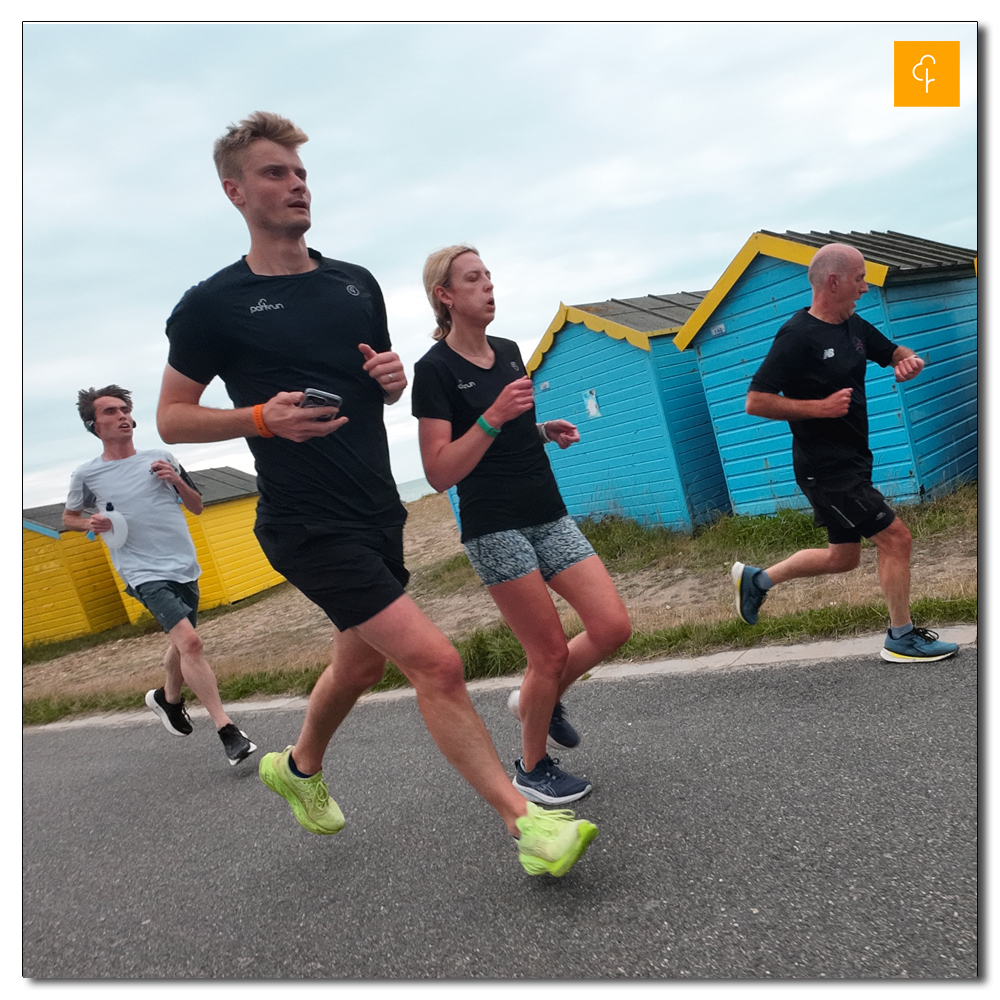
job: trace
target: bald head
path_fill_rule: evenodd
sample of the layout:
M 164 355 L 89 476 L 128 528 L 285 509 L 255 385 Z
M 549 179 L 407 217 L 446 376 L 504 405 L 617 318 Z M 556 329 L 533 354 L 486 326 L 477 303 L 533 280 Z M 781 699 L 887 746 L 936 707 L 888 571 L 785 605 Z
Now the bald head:
M 864 257 L 857 249 L 846 244 L 835 243 L 826 245 L 817 250 L 808 269 L 807 276 L 810 284 L 814 290 L 825 287 L 830 275 L 835 275 L 842 280 L 857 270 L 858 266 L 864 267 Z
M 845 244 L 828 244 L 816 251 L 808 270 L 808 279 L 812 288 L 812 303 L 809 310 L 810 314 L 826 322 L 836 324 L 842 323 L 853 314 L 857 300 L 869 290 L 865 278 L 866 266 L 864 256 L 855 248 Z

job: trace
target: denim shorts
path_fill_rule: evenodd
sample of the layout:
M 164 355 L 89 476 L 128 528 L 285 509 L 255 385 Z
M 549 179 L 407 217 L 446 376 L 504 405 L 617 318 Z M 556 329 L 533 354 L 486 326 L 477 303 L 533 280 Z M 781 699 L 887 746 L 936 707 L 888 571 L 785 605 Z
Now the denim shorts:
M 573 565 L 595 554 L 593 548 L 571 517 L 564 516 L 558 520 L 524 528 L 499 531 L 471 539 L 463 546 L 470 562 L 485 586 L 490 587 L 526 576 L 537 569 L 546 582 Z
M 156 580 L 138 584 L 135 588 L 126 585 L 126 593 L 143 604 L 168 634 L 182 619 L 188 618 L 192 626 L 196 628 L 199 599 L 199 588 L 197 580 L 184 583 L 166 580 Z

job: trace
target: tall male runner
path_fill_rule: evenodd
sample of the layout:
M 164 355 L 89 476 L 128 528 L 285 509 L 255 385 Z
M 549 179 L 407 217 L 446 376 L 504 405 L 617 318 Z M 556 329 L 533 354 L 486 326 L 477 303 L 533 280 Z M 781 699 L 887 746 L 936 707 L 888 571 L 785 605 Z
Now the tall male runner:
M 413 685 L 426 726 L 445 757 L 499 814 L 518 843 L 520 862 L 530 874 L 564 875 L 585 851 L 598 829 L 567 810 L 547 811 L 525 800 L 512 785 L 466 690 L 461 659 L 452 645 L 403 592 L 409 575 L 403 564 L 402 530 L 406 515 L 391 475 L 383 407 L 398 401 L 407 383 L 400 359 L 391 349 L 382 291 L 363 267 L 327 258 L 306 246 L 312 200 L 298 149 L 308 137 L 290 121 L 273 113 L 257 112 L 232 127 L 215 143 L 215 163 L 225 193 L 248 225 L 251 246 L 247 255 L 187 292 L 168 320 L 169 353 L 158 410 L 158 425 L 165 442 L 200 442 L 245 437 L 254 455 L 260 491 L 255 532 L 272 566 L 324 610 L 337 629 L 332 660 L 313 690 L 298 741 L 281 752 L 264 755 L 259 770 L 264 783 L 287 800 L 301 826 L 316 834 L 336 834 L 345 820 L 329 793 L 321 771 L 327 744 L 360 695 L 381 678 L 390 657 Z M 224 381 L 234 409 L 212 409 L 199 404 L 205 388 L 217 375 Z M 340 406 L 301 407 L 307 387 L 340 396 Z
M 68 529 L 105 535 L 115 527 L 110 513 L 120 518 L 118 530 L 124 529 L 124 542 L 108 548 L 116 571 L 126 585 L 126 592 L 146 606 L 170 639 L 164 660 L 166 678 L 163 687 L 148 691 L 145 702 L 171 734 L 184 737 L 194 731 L 181 692 L 185 681 L 210 715 L 231 765 L 236 765 L 258 749 L 232 721 L 221 702 L 215 677 L 204 656 L 201 639 L 196 632 L 200 569 L 185 517 L 180 510 L 178 501 L 196 516 L 204 509 L 200 493 L 173 456 L 164 449 L 137 451 L 133 443 L 132 399 L 129 391 L 114 384 L 98 389 L 79 390 L 77 408 L 86 428 L 103 442 L 103 454 L 73 471 L 63 522 Z
M 867 292 L 864 256 L 847 244 L 828 244 L 817 251 L 807 271 L 812 290 L 812 305 L 797 312 L 780 328 L 768 354 L 751 382 L 745 406 L 749 415 L 788 421 L 793 437 L 793 459 L 796 481 L 812 505 L 816 524 L 828 530 L 828 548 L 802 550 L 764 570 L 738 562 L 731 569 L 737 613 L 749 624 L 756 623 L 759 609 L 770 587 L 790 579 L 850 571 L 860 564 L 862 536 L 870 539 L 877 547 L 880 584 L 889 607 L 890 627 L 880 656 L 889 661 L 936 661 L 955 654 L 958 645 L 940 640 L 935 632 L 912 625 L 909 609 L 911 534 L 872 483 L 873 456 L 869 448 L 865 379 L 868 359 L 894 370 L 897 383 L 911 380 L 921 372 L 925 362 L 909 348 L 891 343 L 874 326 L 855 314 L 856 301 Z

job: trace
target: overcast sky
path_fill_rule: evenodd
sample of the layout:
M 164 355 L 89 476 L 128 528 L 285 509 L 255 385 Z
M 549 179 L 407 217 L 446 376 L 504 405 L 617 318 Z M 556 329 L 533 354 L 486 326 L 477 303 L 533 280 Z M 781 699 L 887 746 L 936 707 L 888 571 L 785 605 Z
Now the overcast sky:
M 977 247 L 977 117 L 975 24 L 917 24 L 536 24 L 513 25 L 159 24 L 28 24 L 24 30 L 24 507 L 65 500 L 70 470 L 98 453 L 99 443 L 82 429 L 74 405 L 78 388 L 117 382 L 135 393 L 138 447 L 160 446 L 153 415 L 167 348 L 164 320 L 185 290 L 247 252 L 244 221 L 222 193 L 211 162 L 211 143 L 229 124 L 258 108 L 290 116 L 311 138 L 301 150 L 314 200 L 310 247 L 371 269 L 386 295 L 391 335 L 408 372 L 430 345 L 431 314 L 420 283 L 424 257 L 437 246 L 467 240 L 478 246 L 496 281 L 497 317 L 489 332 L 517 340 L 527 358 L 561 304 L 710 288 L 753 231 L 893 230 L 966 247 Z M 959 39 L 962 69 L 961 108 L 893 108 L 893 41 Z M 397 482 L 422 476 L 408 394 L 386 414 Z M 253 471 L 248 449 L 242 441 L 171 448 L 189 469 L 231 465 Z M 209 405 L 231 405 L 215 383 L 204 396 Z

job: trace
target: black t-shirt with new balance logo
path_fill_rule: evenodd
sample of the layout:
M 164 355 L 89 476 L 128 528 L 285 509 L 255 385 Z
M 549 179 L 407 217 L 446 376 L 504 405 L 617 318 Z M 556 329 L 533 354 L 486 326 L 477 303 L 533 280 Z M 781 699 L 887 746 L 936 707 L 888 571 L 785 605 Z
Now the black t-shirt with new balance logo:
M 797 477 L 808 476 L 825 478 L 853 473 L 872 474 L 872 455 L 868 445 L 868 420 L 865 385 L 867 362 L 871 360 L 883 367 L 889 366 L 896 346 L 870 323 L 855 314 L 842 324 L 829 324 L 810 315 L 806 307 L 797 312 L 780 328 L 768 353 L 749 386 L 751 391 L 783 395 L 791 399 L 821 400 L 846 387 L 853 390 L 848 413 L 842 417 L 788 421 L 793 437 L 793 459 Z

